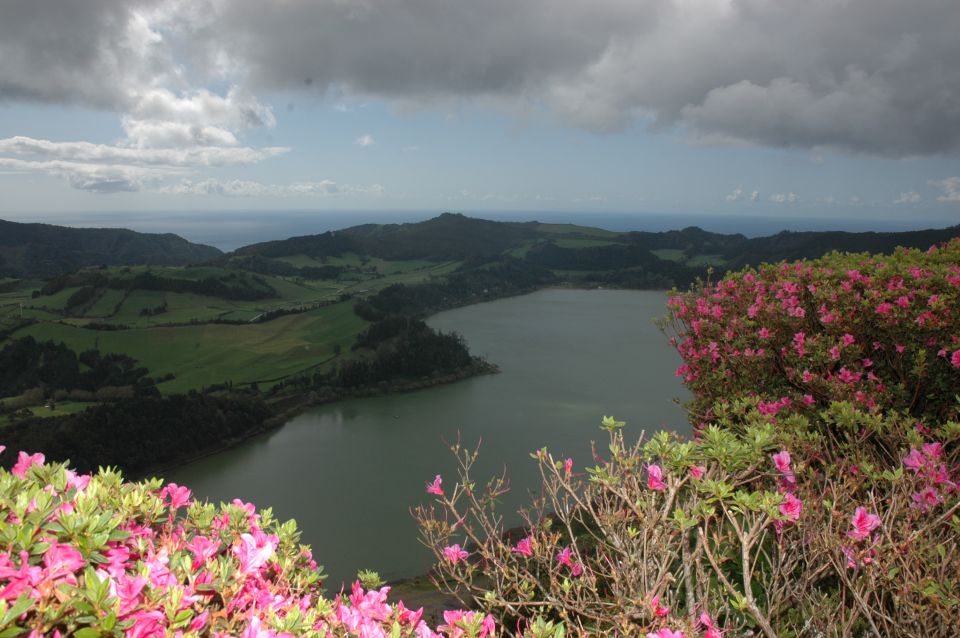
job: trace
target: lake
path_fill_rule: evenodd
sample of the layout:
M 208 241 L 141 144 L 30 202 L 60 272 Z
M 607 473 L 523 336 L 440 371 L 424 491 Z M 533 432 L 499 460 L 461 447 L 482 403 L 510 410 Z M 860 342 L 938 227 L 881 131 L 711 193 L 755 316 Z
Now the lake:
M 546 445 L 555 456 L 572 456 L 578 468 L 591 463 L 590 441 L 606 438 L 598 425 L 605 414 L 627 421 L 627 437 L 635 438 L 643 428 L 690 432 L 683 410 L 673 400 L 689 396 L 674 375 L 680 359 L 652 320 L 664 315 L 666 295 L 662 292 L 553 289 L 439 313 L 428 321 L 436 330 L 461 332 L 472 351 L 499 365 L 502 372 L 414 393 L 339 402 L 309 410 L 278 429 L 229 450 L 167 472 L 164 478 L 191 487 L 196 497 L 217 502 L 239 498 L 263 508 L 271 506 L 280 519 L 295 518 L 317 560 L 330 575 L 326 590 L 335 591 L 359 569 L 375 569 L 387 580 L 418 574 L 430 566 L 431 555 L 419 544 L 409 508 L 428 499 L 424 484 L 439 472 L 449 493 L 455 481 L 455 462 L 447 447 L 459 437 L 464 444 L 475 445 L 482 439 L 480 459 L 474 478 L 484 480 L 506 468 L 513 488 L 505 501 L 505 511 L 515 511 L 534 482 L 536 469 L 529 453 Z

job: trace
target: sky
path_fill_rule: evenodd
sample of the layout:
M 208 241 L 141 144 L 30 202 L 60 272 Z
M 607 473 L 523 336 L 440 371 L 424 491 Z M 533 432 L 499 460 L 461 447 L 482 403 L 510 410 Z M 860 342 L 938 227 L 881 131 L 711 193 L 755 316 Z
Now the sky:
M 954 0 L 229 0 L 2 0 L 0 12 L 0 216 L 39 220 L 86 211 L 192 211 L 415 210 L 636 212 L 905 220 L 960 224 L 960 5 Z

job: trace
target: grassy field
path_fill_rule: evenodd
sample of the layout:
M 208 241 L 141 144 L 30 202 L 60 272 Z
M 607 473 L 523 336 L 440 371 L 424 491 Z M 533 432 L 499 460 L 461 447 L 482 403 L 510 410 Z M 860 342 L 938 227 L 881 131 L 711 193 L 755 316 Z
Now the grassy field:
M 650 252 L 659 258 L 663 260 L 678 262 L 684 261 L 687 259 L 684 251 L 680 249 L 667 249 L 661 249 L 651 250 Z
M 147 327 L 116 331 L 96 331 L 59 323 L 46 322 L 27 327 L 17 332 L 16 337 L 32 336 L 37 339 L 61 342 L 78 352 L 93 348 L 105 353 L 125 353 L 146 366 L 154 378 L 173 373 L 177 377 L 158 386 L 166 394 L 180 393 L 231 380 L 235 384 L 257 382 L 270 383 L 280 378 L 317 366 L 329 366 L 339 349 L 348 354 L 355 337 L 367 324 L 353 313 L 351 302 L 343 302 L 299 314 L 281 317 L 268 322 L 243 325 L 206 324 L 176 327 Z
M 558 246 L 564 248 L 570 248 L 579 249 L 614 245 L 621 242 L 598 239 L 564 238 L 560 238 L 553 241 Z
M 577 235 L 604 238 L 614 238 L 620 234 L 616 232 L 592 227 L 580 226 L 573 224 L 560 224 L 538 223 L 536 229 L 541 232 L 554 234 Z

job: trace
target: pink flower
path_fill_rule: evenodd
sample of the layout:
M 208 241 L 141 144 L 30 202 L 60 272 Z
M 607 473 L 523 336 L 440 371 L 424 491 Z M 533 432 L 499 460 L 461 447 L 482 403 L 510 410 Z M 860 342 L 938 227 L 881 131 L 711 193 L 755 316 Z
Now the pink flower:
M 784 498 L 779 507 L 780 514 L 793 521 L 798 521 L 802 511 L 802 501 L 791 493 L 787 493 Z
M 646 638 L 685 638 L 684 634 L 680 631 L 673 631 L 667 628 L 662 628 L 656 632 L 648 633 L 646 634 Z
M 655 617 L 662 617 L 666 616 L 670 613 L 668 608 L 660 605 L 660 600 L 659 596 L 654 596 L 651 602 L 651 606 L 653 610 Z
M 690 474 L 693 479 L 701 479 L 704 475 L 706 471 L 706 467 L 693 465 L 694 466 L 690 466 L 689 471 Z
M 572 552 L 571 548 L 567 545 L 561 552 L 557 554 L 556 559 L 559 563 L 569 568 L 573 568 L 572 557 Z
M 18 455 L 18 460 L 11 470 L 11 474 L 24 479 L 29 468 L 35 465 L 42 465 L 45 460 L 45 456 L 41 453 L 30 455 L 23 451 L 20 451 Z
M 247 533 L 241 534 L 240 539 L 233 547 L 233 552 L 240 562 L 240 572 L 249 575 L 263 567 L 272 556 L 279 541 L 275 535 L 266 535 L 258 529 L 254 529 L 254 533 Z
M 437 474 L 432 484 L 430 483 L 427 484 L 426 493 L 433 494 L 439 496 L 444 496 L 444 492 L 441 486 L 442 478 L 440 474 Z
M 191 492 L 188 488 L 180 486 L 174 483 L 170 483 L 161 490 L 160 494 L 161 498 L 168 501 L 169 509 L 176 510 L 189 504 L 191 497 Z
M 909 453 L 904 457 L 903 462 L 904 467 L 910 471 L 911 471 L 917 474 L 926 463 L 926 460 L 923 454 L 914 448 L 911 448 Z
M 960 368 L 960 348 L 952 353 L 950 361 L 953 368 Z
M 785 474 L 792 473 L 791 464 L 791 456 L 787 450 L 783 450 L 771 456 L 779 472 Z
M 883 302 L 876 307 L 875 312 L 878 314 L 885 315 L 890 313 L 893 309 L 893 305 L 887 302 Z
M 851 522 L 851 528 L 847 533 L 848 537 L 860 541 L 867 539 L 872 531 L 879 527 L 881 522 L 879 516 L 868 512 L 864 507 L 857 507 L 852 517 Z
M 455 564 L 469 556 L 469 552 L 462 549 L 459 544 L 454 544 L 443 549 L 442 552 L 443 557 Z
M 924 513 L 934 508 L 944 501 L 932 486 L 927 486 L 926 488 L 917 493 L 912 494 L 911 498 L 913 502 L 911 506 Z
M 856 341 L 854 336 L 848 333 L 842 334 L 842 342 L 844 347 L 847 347 L 851 345 Z
M 657 491 L 662 491 L 666 489 L 666 485 L 663 481 L 663 475 L 661 467 L 655 464 L 652 464 L 647 467 L 648 479 L 648 485 L 649 489 Z
M 528 536 L 518 542 L 516 546 L 510 551 L 524 556 L 529 557 L 533 555 L 532 544 L 532 539 Z
M 74 572 L 84 567 L 86 563 L 79 551 L 67 544 L 60 544 L 56 540 L 52 540 L 49 547 L 43 556 L 43 560 L 47 577 L 51 579 L 58 579 L 67 576 L 72 576 Z
M 573 465 L 573 461 L 571 458 L 567 458 L 564 462 L 564 471 L 567 475 L 571 474 Z

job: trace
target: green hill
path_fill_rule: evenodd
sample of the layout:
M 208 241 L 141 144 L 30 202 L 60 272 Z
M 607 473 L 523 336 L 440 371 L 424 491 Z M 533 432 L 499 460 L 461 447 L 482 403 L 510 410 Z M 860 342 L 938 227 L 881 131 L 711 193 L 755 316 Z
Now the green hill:
M 214 247 L 192 243 L 175 234 L 146 234 L 124 229 L 82 229 L 34 223 L 19 223 L 0 220 L 0 276 L 39 279 L 53 277 L 87 266 L 106 265 L 184 265 L 216 258 L 222 253 Z

